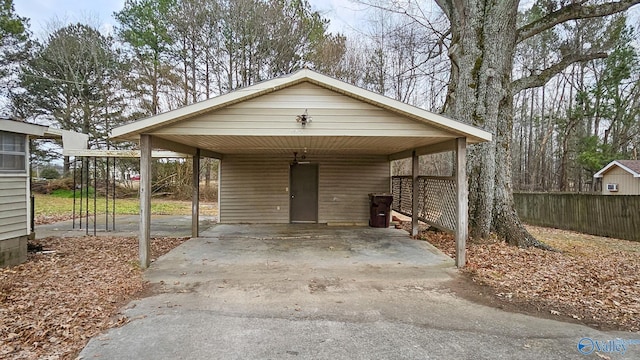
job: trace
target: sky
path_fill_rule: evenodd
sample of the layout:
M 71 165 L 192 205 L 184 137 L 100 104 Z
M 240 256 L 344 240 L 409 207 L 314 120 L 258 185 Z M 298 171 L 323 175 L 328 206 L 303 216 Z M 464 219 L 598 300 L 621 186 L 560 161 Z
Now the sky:
M 20 16 L 30 18 L 30 27 L 36 36 L 41 37 L 51 22 L 56 22 L 61 21 L 65 23 L 77 21 L 86 22 L 89 18 L 93 26 L 97 25 L 103 30 L 111 28 L 114 22 L 112 16 L 113 12 L 118 11 L 123 7 L 124 0 L 20 0 L 14 0 L 15 11 Z
M 18 15 L 30 19 L 31 29 L 37 38 L 44 38 L 48 32 L 46 30 L 51 23 L 64 24 L 72 22 L 83 22 L 98 28 L 103 32 L 108 33 L 112 30 L 115 22 L 112 16 L 114 12 L 121 10 L 126 0 L 14 0 L 15 9 Z M 351 0 L 309 0 L 313 9 L 318 11 L 326 18 L 331 19 L 329 31 L 335 33 L 351 34 L 357 32 L 357 28 L 362 28 L 362 24 L 366 22 L 368 12 L 364 6 L 358 4 Z M 640 5 L 631 9 L 630 23 L 639 22 L 640 16 Z M 521 9 L 530 6 L 534 0 L 520 0 Z M 422 7 L 427 10 L 439 11 L 436 5 Z M 53 26 L 57 28 L 61 26 Z
M 20 16 L 29 18 L 32 32 L 41 39 L 46 34 L 46 30 L 51 23 L 87 22 L 105 32 L 113 28 L 115 21 L 111 15 L 115 12 L 121 10 L 124 4 L 125 0 L 14 0 L 15 12 Z M 351 25 L 359 19 L 363 19 L 366 15 L 361 6 L 348 0 L 310 0 L 313 9 L 318 11 L 331 21 L 329 31 L 334 32 L 350 32 Z

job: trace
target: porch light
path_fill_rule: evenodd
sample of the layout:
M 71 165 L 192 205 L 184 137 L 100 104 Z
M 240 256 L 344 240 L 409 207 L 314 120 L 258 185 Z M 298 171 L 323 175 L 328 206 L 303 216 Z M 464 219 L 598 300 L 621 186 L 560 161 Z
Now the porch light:
M 311 118 L 308 114 L 308 112 L 306 108 L 304 112 L 302 115 L 299 115 L 296 117 L 296 121 L 301 124 L 303 128 L 307 126 L 306 125 L 312 121 L 312 116 Z

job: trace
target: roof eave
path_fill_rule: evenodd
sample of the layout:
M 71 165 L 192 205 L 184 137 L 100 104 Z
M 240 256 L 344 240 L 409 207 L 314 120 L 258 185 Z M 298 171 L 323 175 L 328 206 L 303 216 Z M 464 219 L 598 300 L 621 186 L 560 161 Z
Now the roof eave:
M 46 126 L 28 123 L 21 121 L 5 119 L 0 119 L 0 130 L 10 132 L 22 134 L 39 137 L 43 137 L 48 130 L 48 126 Z

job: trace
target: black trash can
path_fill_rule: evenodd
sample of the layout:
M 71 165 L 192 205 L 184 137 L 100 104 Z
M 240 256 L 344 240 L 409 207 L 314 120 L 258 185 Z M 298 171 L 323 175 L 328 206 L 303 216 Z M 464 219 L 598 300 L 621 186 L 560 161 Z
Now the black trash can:
M 372 227 L 382 228 L 389 227 L 390 222 L 391 206 L 393 200 L 393 196 L 388 194 L 369 194 L 370 204 L 370 217 L 369 226 Z

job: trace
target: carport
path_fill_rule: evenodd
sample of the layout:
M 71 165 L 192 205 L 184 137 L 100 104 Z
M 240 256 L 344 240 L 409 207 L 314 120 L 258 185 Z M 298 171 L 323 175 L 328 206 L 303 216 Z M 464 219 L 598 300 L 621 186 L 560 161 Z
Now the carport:
M 261 223 L 266 224 L 316 224 L 366 226 L 369 218 L 368 193 L 390 193 L 392 189 L 390 161 L 412 157 L 410 210 L 403 202 L 405 212 L 411 214 L 413 234 L 417 233 L 419 219 L 423 219 L 438 225 L 444 213 L 438 210 L 432 222 L 425 213 L 427 198 L 449 198 L 453 211 L 448 217 L 448 229 L 456 233 L 456 266 L 464 266 L 467 229 L 466 145 L 491 141 L 491 134 L 479 129 L 357 87 L 304 68 L 289 75 L 263 82 L 194 104 L 118 127 L 112 131 L 112 138 L 139 142 L 141 154 L 140 207 L 140 260 L 142 268 L 149 265 L 151 159 L 152 149 L 163 149 L 193 155 L 193 184 L 192 237 L 198 237 L 199 160 L 202 156 L 220 159 L 219 190 L 220 222 L 227 224 Z M 455 176 L 429 182 L 428 188 L 419 182 L 419 156 L 447 151 L 455 151 Z

